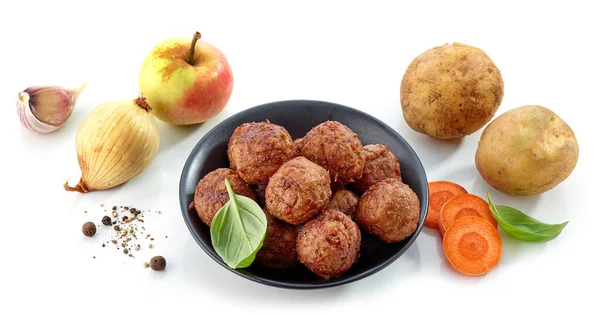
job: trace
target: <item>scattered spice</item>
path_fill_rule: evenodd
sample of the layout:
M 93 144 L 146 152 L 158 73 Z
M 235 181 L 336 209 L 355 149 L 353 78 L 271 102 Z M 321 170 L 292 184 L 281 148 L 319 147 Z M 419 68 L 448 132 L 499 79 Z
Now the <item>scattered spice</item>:
M 92 222 L 86 222 L 82 227 L 82 231 L 85 236 L 91 237 L 95 235 L 96 231 L 96 225 Z
M 104 216 L 102 219 L 102 223 L 106 226 L 111 226 L 112 224 L 111 218 L 108 216 Z
M 102 203 L 100 203 L 100 207 L 104 207 L 104 204 Z
M 141 234 L 141 239 L 145 234 L 147 239 L 153 240 L 150 233 L 146 233 L 143 225 L 144 221 L 144 215 L 146 212 L 133 207 L 113 205 L 115 206 L 106 206 L 112 213 L 102 216 L 101 220 L 103 225 L 114 227 L 108 231 L 114 231 L 112 235 L 107 236 L 111 238 L 100 243 L 103 248 L 112 243 L 114 247 L 128 257 L 135 258 L 134 251 L 140 251 L 144 245 L 139 243 L 137 234 Z M 91 221 L 85 223 L 81 230 L 87 236 L 92 236 L 97 234 L 97 228 L 101 225 L 96 225 Z M 153 244 L 148 244 L 148 248 L 153 248 Z M 160 267 L 160 261 L 157 261 L 159 269 L 164 267 Z M 150 267 L 150 264 L 146 263 L 146 268 Z M 102 211 L 107 212 L 106 208 Z M 151 210 L 146 211 L 151 212 Z
M 149 264 L 152 269 L 156 271 L 161 271 L 165 269 L 166 265 L 166 261 L 164 257 L 160 256 L 156 256 L 152 258 L 151 259 Z
M 146 262 L 144 262 L 143 266 L 145 267 L 143 268 L 148 268 L 150 265 Z

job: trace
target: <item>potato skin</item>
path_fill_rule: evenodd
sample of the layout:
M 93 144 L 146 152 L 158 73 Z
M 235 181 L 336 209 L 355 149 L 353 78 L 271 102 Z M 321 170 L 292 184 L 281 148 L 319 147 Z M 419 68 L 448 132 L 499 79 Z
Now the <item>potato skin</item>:
M 476 167 L 483 179 L 491 186 L 500 191 L 513 195 L 534 195 L 543 193 L 555 187 L 567 178 L 575 168 L 579 154 L 579 147 L 574 133 L 567 123 L 551 110 L 539 105 L 525 105 L 508 111 L 494 119 L 484 130 L 481 136 L 475 156 Z
M 486 53 L 478 48 L 458 43 L 454 43 L 432 48 L 419 55 L 409 64 L 402 79 L 400 92 L 403 115 L 408 125 L 416 131 L 443 140 L 460 138 L 476 132 L 492 119 L 502 102 L 504 85 L 500 71 Z

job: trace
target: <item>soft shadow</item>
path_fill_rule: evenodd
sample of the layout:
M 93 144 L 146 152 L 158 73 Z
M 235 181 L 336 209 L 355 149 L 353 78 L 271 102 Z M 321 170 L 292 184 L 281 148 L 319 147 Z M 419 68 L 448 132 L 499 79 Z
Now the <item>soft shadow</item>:
M 380 296 L 408 278 L 417 275 L 422 266 L 421 257 L 421 253 L 419 247 L 418 242 L 414 242 L 408 250 L 404 254 L 391 264 L 382 270 L 368 277 L 358 281 L 348 288 L 356 291 L 355 295 L 358 296 Z
M 479 175 L 476 168 L 475 169 L 474 163 L 470 165 L 465 165 L 457 167 L 440 167 L 431 169 L 430 173 L 437 175 L 430 178 L 430 181 L 437 180 L 445 180 L 454 182 L 464 187 L 467 191 L 471 192 L 473 187 L 473 183 L 475 179 Z
M 463 140 L 463 138 L 448 140 L 440 140 L 420 133 L 409 127 L 404 119 L 402 119 L 398 129 L 403 138 L 411 145 L 419 157 L 425 169 L 429 169 L 439 164 L 453 155 L 459 147 Z
M 438 255 L 441 259 L 445 260 L 445 255 L 443 250 L 442 237 L 439 230 L 435 230 L 425 227 L 424 226 L 422 233 L 423 233 L 432 237 L 436 240 L 436 247 L 438 254 Z
M 159 131 L 161 144 L 160 147 L 161 150 L 167 150 L 173 146 L 181 141 L 183 141 L 202 127 L 203 123 L 191 125 L 176 125 L 164 122 L 157 119 L 157 123 Z
M 176 125 L 156 119 L 160 135 L 161 143 L 161 150 L 167 150 L 176 145 L 184 143 L 187 144 L 188 142 L 192 143 L 192 147 L 199 141 L 201 137 L 196 135 L 203 135 L 213 128 L 219 123 L 231 115 L 230 111 L 225 107 L 218 115 L 202 123 L 180 126 L 182 125 Z
M 183 261 L 183 271 L 185 282 L 189 283 L 193 286 L 210 286 L 212 291 L 217 295 L 226 298 L 231 297 L 232 304 L 242 298 L 242 299 L 255 301 L 259 300 L 263 303 L 267 304 L 280 304 L 288 307 L 293 304 L 300 306 L 310 304 L 317 305 L 328 302 L 343 300 L 345 293 L 352 284 L 324 289 L 310 290 L 298 290 L 277 288 L 257 283 L 241 277 L 226 269 L 211 259 L 198 245 L 190 236 L 185 246 Z
M 541 195 L 525 196 L 513 196 L 499 191 L 491 186 L 477 173 L 473 186 L 470 192 L 479 196 L 487 201 L 487 195 L 488 191 L 494 204 L 510 206 L 519 210 L 529 215 L 533 215 L 532 209 L 534 209 L 541 199 Z
M 535 242 L 526 242 L 518 239 L 504 232 L 500 227 L 499 231 L 502 241 L 502 256 L 499 264 L 504 265 L 518 264 L 523 261 L 530 259 L 530 257 L 539 256 L 546 246 L 545 242 L 541 243 Z

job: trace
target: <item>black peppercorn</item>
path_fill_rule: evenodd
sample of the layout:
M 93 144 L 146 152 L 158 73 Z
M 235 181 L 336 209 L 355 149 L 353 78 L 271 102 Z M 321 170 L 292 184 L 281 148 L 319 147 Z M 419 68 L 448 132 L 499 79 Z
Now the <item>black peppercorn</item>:
M 108 216 L 104 216 L 102 219 L 102 223 L 106 226 L 111 226 L 112 224 L 111 218 Z
M 149 264 L 152 269 L 156 271 L 161 271 L 165 269 L 166 265 L 166 261 L 164 257 L 160 256 L 156 256 L 152 258 L 151 257 L 150 263 L 151 264 Z
M 87 222 L 83 224 L 82 231 L 85 236 L 92 237 L 96 232 L 96 225 L 92 222 Z

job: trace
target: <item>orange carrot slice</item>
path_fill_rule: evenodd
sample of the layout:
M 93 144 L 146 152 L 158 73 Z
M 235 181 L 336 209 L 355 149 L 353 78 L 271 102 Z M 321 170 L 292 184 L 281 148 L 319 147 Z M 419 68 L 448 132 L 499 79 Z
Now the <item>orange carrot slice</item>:
M 436 181 L 428 183 L 429 191 L 429 206 L 426 218 L 424 224 L 426 226 L 433 229 L 438 229 L 439 223 L 438 224 L 441 207 L 451 198 L 460 195 L 467 194 L 467 191 L 461 186 L 455 183 L 448 181 Z
M 457 220 L 465 216 L 471 215 L 480 217 L 486 220 L 496 228 L 498 227 L 498 223 L 493 216 L 486 201 L 477 195 L 469 194 L 465 194 L 456 196 L 447 201 L 443 206 L 440 212 L 439 221 L 439 229 L 443 237 L 449 226 L 450 226 Z
M 448 228 L 443 239 L 443 251 L 451 266 L 459 273 L 469 276 L 480 276 L 486 274 L 498 264 L 502 254 L 502 242 L 498 230 L 486 220 L 477 216 L 466 216 L 457 220 Z

